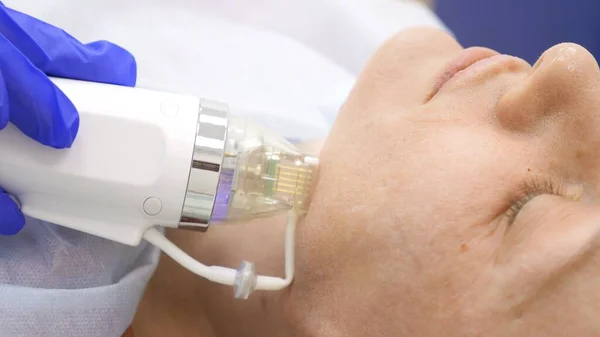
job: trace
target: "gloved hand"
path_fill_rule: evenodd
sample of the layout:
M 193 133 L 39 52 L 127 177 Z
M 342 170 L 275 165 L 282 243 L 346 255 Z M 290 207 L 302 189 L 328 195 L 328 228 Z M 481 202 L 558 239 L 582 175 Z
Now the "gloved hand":
M 65 32 L 58 28 L 24 14 L 8 8 L 0 2 L 0 131 L 10 121 L 26 135 L 43 144 L 55 148 L 69 148 L 72 144 L 79 129 L 79 114 L 68 98 L 49 80 L 48 76 L 67 78 L 129 86 L 134 86 L 136 81 L 136 62 L 132 55 L 120 47 L 105 41 L 82 44 Z M 0 187 L 0 235 L 10 235 L 18 233 L 24 225 L 25 220 L 16 203 Z

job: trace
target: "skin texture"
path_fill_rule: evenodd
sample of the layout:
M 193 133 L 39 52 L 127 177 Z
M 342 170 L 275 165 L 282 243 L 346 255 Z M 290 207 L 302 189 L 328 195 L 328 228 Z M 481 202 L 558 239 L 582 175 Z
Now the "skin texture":
M 321 166 L 309 212 L 298 226 L 296 277 L 291 288 L 275 293 L 255 293 L 248 302 L 232 301 L 232 289 L 204 282 L 164 257 L 142 303 L 134 325 L 136 336 L 292 336 L 304 337 L 425 336 L 600 336 L 600 293 L 597 286 L 600 275 L 600 211 L 598 195 L 600 191 L 600 72 L 594 58 L 579 45 L 563 44 L 550 48 L 533 67 L 518 58 L 497 56 L 472 66 L 445 82 L 452 69 L 461 69 L 472 60 L 497 54 L 487 49 L 473 49 L 465 54 L 462 47 L 444 32 L 428 29 L 412 29 L 393 37 L 376 52 L 356 83 L 320 153 Z M 170 238 L 204 263 L 236 266 L 242 258 L 257 261 L 259 272 L 282 276 L 283 217 L 232 227 L 215 228 L 206 234 L 170 233 Z

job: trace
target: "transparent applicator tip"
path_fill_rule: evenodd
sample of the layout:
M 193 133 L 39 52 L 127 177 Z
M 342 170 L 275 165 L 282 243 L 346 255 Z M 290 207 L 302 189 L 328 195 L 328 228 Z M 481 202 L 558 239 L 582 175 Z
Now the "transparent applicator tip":
M 318 158 L 303 154 L 292 144 L 286 140 L 266 129 L 242 119 L 232 117 L 229 122 L 228 137 L 212 215 L 211 223 L 246 221 L 254 219 L 269 217 L 292 210 L 299 214 L 306 212 L 308 207 L 310 190 L 319 162 Z
M 292 210 L 299 215 L 307 211 L 311 185 L 319 163 L 318 158 L 303 154 L 296 146 L 272 131 L 249 121 L 229 114 L 227 108 L 214 102 L 204 102 L 200 113 L 191 166 L 181 218 L 178 228 L 204 231 L 213 224 L 232 223 L 274 216 Z

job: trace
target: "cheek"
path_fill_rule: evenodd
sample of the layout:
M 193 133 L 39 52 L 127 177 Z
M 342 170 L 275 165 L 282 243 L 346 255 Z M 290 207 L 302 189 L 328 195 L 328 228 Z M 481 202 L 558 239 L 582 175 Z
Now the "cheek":
M 520 170 L 522 153 L 509 153 L 505 144 L 501 144 L 499 139 L 489 130 L 478 128 L 444 126 L 436 130 L 429 130 L 420 137 L 420 141 L 407 146 L 400 151 L 402 155 L 390 157 L 396 163 L 385 172 L 388 180 L 381 188 L 388 195 L 394 195 L 401 200 L 398 210 L 403 212 L 405 217 L 416 217 L 412 222 L 429 224 L 427 229 L 436 231 L 440 225 L 447 228 L 449 223 L 479 224 L 488 223 L 503 210 L 507 191 L 517 178 L 511 173 Z M 509 154 L 513 160 L 506 160 Z M 457 231 L 461 228 L 451 227 Z
M 380 132 L 361 136 L 363 141 L 355 143 L 355 147 L 348 146 L 358 139 L 347 136 L 332 137 L 322 152 L 322 166 L 312 205 L 299 237 L 300 260 L 312 280 L 331 280 L 331 274 L 350 274 L 355 278 L 359 277 L 381 279 L 398 275 L 437 274 L 428 281 L 456 293 L 475 276 L 474 262 L 486 260 L 495 247 L 492 220 L 504 209 L 507 184 L 502 179 L 514 179 L 504 172 L 516 170 L 505 163 L 516 161 L 498 160 L 506 157 L 506 152 L 501 151 L 497 139 L 478 129 L 423 126 L 405 123 L 401 128 L 381 127 Z M 386 146 L 376 150 L 365 145 L 385 142 Z M 384 153 L 379 152 L 384 148 L 389 150 Z

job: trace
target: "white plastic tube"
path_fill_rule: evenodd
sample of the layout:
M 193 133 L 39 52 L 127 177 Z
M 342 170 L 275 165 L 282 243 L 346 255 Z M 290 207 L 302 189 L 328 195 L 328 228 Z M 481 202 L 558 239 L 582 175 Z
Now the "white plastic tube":
M 283 289 L 290 285 L 294 277 L 295 239 L 295 232 L 297 221 L 297 216 L 293 211 L 289 211 L 287 219 L 285 233 L 285 250 L 284 254 L 285 270 L 285 278 L 258 275 L 254 274 L 246 275 L 242 274 L 249 271 L 241 268 L 237 270 L 230 268 L 218 266 L 207 266 L 191 257 L 170 241 L 156 228 L 151 228 L 146 231 L 143 238 L 157 247 L 181 265 L 195 274 L 213 282 L 225 285 L 233 286 L 237 298 L 246 298 L 255 290 L 260 290 L 275 291 Z

